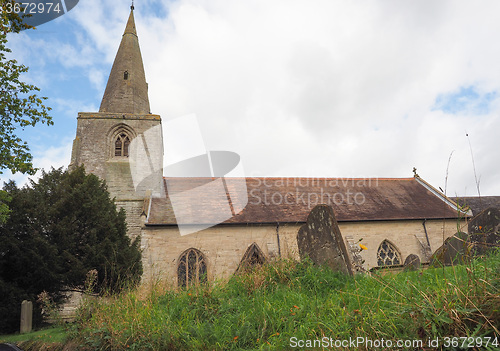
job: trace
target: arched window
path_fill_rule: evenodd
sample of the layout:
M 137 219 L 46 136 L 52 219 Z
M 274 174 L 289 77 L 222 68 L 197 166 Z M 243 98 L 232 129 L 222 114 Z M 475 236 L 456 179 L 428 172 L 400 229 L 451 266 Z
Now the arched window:
M 248 248 L 243 257 L 238 267 L 237 271 L 240 271 L 264 264 L 266 260 L 264 255 L 262 251 L 256 243 L 252 243 Z
M 180 256 L 178 266 L 177 272 L 178 276 L 178 287 L 188 287 L 202 283 L 207 282 L 207 269 L 205 260 L 203 254 L 198 250 L 192 248 L 187 250 Z
M 115 139 L 114 148 L 114 155 L 117 156 L 129 156 L 129 151 L 130 139 L 128 135 L 126 133 L 122 132 L 117 135 Z
M 385 266 L 398 265 L 402 264 L 401 256 L 399 252 L 395 246 L 387 240 L 384 240 L 379 246 L 377 254 L 377 258 L 378 266 Z

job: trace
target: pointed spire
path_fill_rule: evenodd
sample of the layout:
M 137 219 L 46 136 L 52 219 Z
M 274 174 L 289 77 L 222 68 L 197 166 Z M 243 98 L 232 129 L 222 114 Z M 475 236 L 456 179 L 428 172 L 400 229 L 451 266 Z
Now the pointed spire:
M 134 8 L 132 4 L 131 9 L 131 11 L 126 26 L 124 33 L 124 35 L 127 34 L 132 34 L 136 36 L 137 38 L 137 31 L 136 33 L 135 23 L 133 15 L 133 10 Z
M 150 109 L 148 95 L 143 63 L 136 31 L 132 5 L 128 21 L 117 53 L 111 70 L 99 111 L 100 112 L 144 114 L 150 114 Z

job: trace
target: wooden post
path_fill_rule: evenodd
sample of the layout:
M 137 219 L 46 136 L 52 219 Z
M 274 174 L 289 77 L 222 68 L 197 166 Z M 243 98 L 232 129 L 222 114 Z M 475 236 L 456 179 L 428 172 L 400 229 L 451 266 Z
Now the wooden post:
M 28 333 L 32 331 L 32 324 L 33 306 L 32 302 L 24 300 L 21 305 L 21 314 L 20 329 L 20 333 Z

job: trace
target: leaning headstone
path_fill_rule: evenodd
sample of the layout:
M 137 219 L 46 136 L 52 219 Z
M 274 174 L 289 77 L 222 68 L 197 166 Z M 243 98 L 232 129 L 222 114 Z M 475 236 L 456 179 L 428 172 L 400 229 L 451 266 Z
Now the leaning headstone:
M 364 271 L 364 266 L 363 268 L 364 261 L 360 253 L 362 250 L 360 246 L 359 245 L 359 239 L 358 241 L 354 241 L 354 237 L 351 235 L 346 235 L 345 237 L 345 241 L 347 246 L 348 252 L 351 256 L 350 257 L 351 259 L 353 272 L 356 273 Z
M 320 265 L 327 265 L 333 270 L 352 275 L 353 271 L 351 259 L 340 231 L 331 206 L 323 205 L 318 205 L 312 209 L 308 216 L 307 221 L 299 230 L 297 236 L 297 240 L 300 258 L 302 259 L 309 257 L 313 263 Z
M 419 269 L 421 265 L 421 262 L 419 256 L 415 254 L 411 254 L 407 256 L 404 262 L 404 270 L 407 271 L 414 271 Z
M 473 244 L 472 253 L 474 256 L 481 255 L 500 247 L 500 209 L 494 208 L 488 208 L 481 212 L 470 221 L 468 227 L 470 235 L 470 240 Z
M 470 257 L 469 247 L 468 234 L 463 232 L 457 232 L 451 237 L 447 238 L 442 246 L 435 251 L 430 260 L 431 266 L 435 266 L 459 264 L 464 263 L 468 261 Z
M 32 324 L 33 306 L 31 301 L 28 301 L 24 300 L 21 305 L 21 314 L 20 329 L 20 333 L 27 333 L 31 332 L 32 328 Z

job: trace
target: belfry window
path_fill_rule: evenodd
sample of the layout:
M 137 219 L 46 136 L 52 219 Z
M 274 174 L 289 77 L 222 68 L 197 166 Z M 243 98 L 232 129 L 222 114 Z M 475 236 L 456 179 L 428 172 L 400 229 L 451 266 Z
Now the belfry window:
M 119 133 L 121 134 L 118 134 L 115 140 L 114 153 L 115 156 L 129 156 L 129 151 L 130 139 L 127 134 L 123 133 Z
M 377 256 L 377 260 L 378 266 L 389 266 L 402 264 L 401 256 L 399 252 L 393 244 L 386 240 L 384 240 L 380 245 L 378 249 Z
M 184 252 L 180 257 L 177 271 L 178 277 L 178 287 L 190 287 L 194 285 L 198 285 L 207 281 L 207 269 L 204 257 L 202 253 L 198 250 L 192 248 Z
M 128 80 L 129 75 L 128 71 L 124 71 L 124 80 Z

